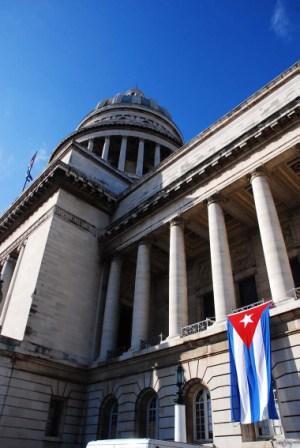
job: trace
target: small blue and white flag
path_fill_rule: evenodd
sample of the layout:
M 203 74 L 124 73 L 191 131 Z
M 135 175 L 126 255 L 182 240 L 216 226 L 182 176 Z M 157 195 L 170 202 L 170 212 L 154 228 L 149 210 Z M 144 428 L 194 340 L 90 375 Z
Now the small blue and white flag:
M 243 424 L 253 423 L 269 419 L 278 419 L 277 412 L 275 406 L 272 385 L 271 362 L 270 332 L 269 315 L 269 302 L 228 316 L 228 332 L 230 363 L 231 393 L 231 413 L 232 421 L 239 422 Z

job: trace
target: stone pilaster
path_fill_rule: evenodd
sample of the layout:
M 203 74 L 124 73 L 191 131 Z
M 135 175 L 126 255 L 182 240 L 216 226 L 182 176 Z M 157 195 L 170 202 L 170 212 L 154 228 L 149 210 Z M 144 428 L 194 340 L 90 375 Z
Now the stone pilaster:
M 141 340 L 147 340 L 148 334 L 149 313 L 150 299 L 150 247 L 149 243 L 145 241 L 140 241 L 138 248 L 135 283 L 132 326 L 131 349 L 134 350 L 139 349 Z
M 294 287 L 294 283 L 288 256 L 279 219 L 272 194 L 266 174 L 261 170 L 252 174 L 251 178 L 251 182 L 259 228 L 265 260 L 272 297 L 275 303 L 288 297 L 288 292 Z
M 186 261 L 184 235 L 184 230 L 183 221 L 180 219 L 175 219 L 170 224 L 170 247 L 169 270 L 169 337 L 174 337 L 180 334 L 181 328 L 188 324 L 188 311 L 187 288 L 187 282 Z
M 213 197 L 208 202 L 208 213 L 209 233 L 212 275 L 213 288 L 216 322 L 224 320 L 233 307 L 235 309 L 235 294 L 231 260 L 229 248 L 227 232 L 225 223 L 224 214 L 221 206 L 217 197 Z

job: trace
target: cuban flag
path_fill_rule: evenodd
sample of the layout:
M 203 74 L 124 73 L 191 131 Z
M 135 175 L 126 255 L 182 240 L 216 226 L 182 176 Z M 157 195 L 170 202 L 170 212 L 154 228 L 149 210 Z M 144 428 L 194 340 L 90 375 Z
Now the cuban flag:
M 33 180 L 31 173 L 32 168 L 36 157 L 37 155 L 37 150 L 31 159 L 27 168 L 26 179 L 27 183 L 28 182 Z
M 228 332 L 230 363 L 231 393 L 231 413 L 232 421 L 239 422 L 245 424 L 253 423 L 269 419 L 278 419 L 273 396 L 271 368 L 270 328 L 269 319 L 269 310 L 270 302 L 249 309 L 232 314 L 228 316 Z

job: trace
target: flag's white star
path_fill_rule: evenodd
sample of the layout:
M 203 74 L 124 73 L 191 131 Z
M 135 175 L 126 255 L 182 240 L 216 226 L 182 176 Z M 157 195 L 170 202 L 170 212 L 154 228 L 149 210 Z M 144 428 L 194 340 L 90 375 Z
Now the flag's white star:
M 242 320 L 239 320 L 241 321 L 239 322 L 244 324 L 244 328 L 246 328 L 249 323 L 254 323 L 252 319 L 252 315 L 254 314 L 245 314 Z

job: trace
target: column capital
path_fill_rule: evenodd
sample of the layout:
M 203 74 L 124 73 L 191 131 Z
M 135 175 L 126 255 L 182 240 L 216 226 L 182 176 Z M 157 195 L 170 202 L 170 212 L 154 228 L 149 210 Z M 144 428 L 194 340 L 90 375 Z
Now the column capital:
M 121 254 L 117 252 L 118 253 L 113 254 L 110 259 L 111 261 L 115 261 L 119 263 L 122 262 L 122 256 Z
M 152 245 L 153 239 L 149 236 L 147 236 L 142 238 L 138 241 L 137 246 L 143 245 L 150 246 Z
M 263 176 L 266 177 L 268 176 L 266 171 L 264 167 L 262 166 L 261 166 L 251 172 L 249 176 L 250 180 L 251 183 L 253 179 L 259 176 Z
M 213 203 L 220 203 L 224 202 L 224 198 L 219 194 L 221 193 L 215 193 L 212 195 L 206 200 L 208 206 L 209 205 Z
M 184 225 L 184 221 L 182 217 L 179 216 L 174 218 L 170 221 L 170 227 L 173 226 L 179 226 L 183 227 Z

